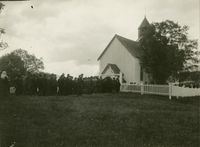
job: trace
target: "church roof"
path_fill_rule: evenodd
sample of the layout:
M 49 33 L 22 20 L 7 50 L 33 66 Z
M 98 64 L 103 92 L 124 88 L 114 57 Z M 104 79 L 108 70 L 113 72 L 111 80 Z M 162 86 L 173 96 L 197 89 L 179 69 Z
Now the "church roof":
M 107 65 L 103 71 L 102 74 L 104 74 L 107 70 L 110 66 L 112 70 L 113 70 L 114 74 L 119 74 L 120 72 L 120 70 L 116 64 L 107 64 Z
M 124 47 L 128 50 L 131 55 L 137 58 L 140 58 L 141 56 L 141 50 L 139 48 L 139 42 L 131 40 L 116 34 L 112 39 L 110 42 L 101 54 L 98 59 L 99 61 L 100 59 L 104 54 L 108 48 L 111 44 L 114 39 L 117 38 Z
M 145 27 L 150 26 L 150 25 L 146 17 L 145 15 L 145 17 L 140 25 L 138 29 Z
M 124 46 L 131 54 L 132 55 L 137 58 L 140 58 L 141 56 L 141 50 L 139 48 L 139 42 L 128 39 L 121 36 L 117 35 L 117 37 L 119 40 Z

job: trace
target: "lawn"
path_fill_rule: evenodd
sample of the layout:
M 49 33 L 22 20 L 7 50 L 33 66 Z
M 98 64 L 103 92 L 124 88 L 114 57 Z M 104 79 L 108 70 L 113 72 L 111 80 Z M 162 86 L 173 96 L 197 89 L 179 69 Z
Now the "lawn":
M 198 147 L 200 138 L 199 109 L 200 98 L 186 98 L 177 100 L 175 99 L 170 100 L 166 97 L 144 95 L 144 96 L 128 93 L 121 93 L 119 94 L 104 94 L 84 95 L 79 97 L 75 96 L 67 96 L 63 97 L 55 96 L 46 97 L 30 96 L 11 97 L 0 101 L 0 147 L 8 147 L 11 143 L 16 142 L 15 147 L 139 147 L 179 147 Z

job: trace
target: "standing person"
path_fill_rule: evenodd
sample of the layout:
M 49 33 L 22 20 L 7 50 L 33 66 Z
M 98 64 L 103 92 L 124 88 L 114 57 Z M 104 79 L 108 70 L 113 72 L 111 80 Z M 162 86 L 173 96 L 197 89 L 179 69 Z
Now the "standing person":
M 121 84 L 119 80 L 119 76 L 117 79 L 116 77 L 116 87 L 117 85 L 116 91 L 119 92 L 120 92 L 120 88 Z
M 8 96 L 9 92 L 9 86 L 8 77 L 6 71 L 4 71 L 1 73 L 0 82 L 0 95 L 3 96 Z
M 111 77 L 107 77 L 103 79 L 102 82 L 102 92 L 107 93 L 113 92 L 112 91 L 112 84 L 113 86 Z
M 112 88 L 111 92 L 117 92 L 117 82 L 115 78 L 116 77 L 114 77 L 111 82 L 111 90 Z
M 98 78 L 100 77 L 97 77 L 96 82 L 96 87 L 95 85 L 96 89 L 95 92 L 98 93 L 102 93 L 102 80 L 103 82 L 102 77 Z
M 58 81 L 59 93 L 59 95 L 62 95 L 63 97 L 64 93 L 64 89 L 65 77 L 64 73 L 59 77 Z
M 18 77 L 17 76 L 14 80 L 14 84 L 16 89 L 16 95 L 21 95 L 23 92 L 23 83 L 22 78 Z
M 74 92 L 74 84 L 73 77 L 69 75 L 69 86 L 70 84 L 69 88 L 70 86 L 69 90 L 69 94 L 73 94 Z
M 84 83 L 83 78 L 83 74 L 79 75 L 79 76 L 77 80 L 77 96 L 83 95 L 82 94 L 82 92 Z
M 73 94 L 72 93 L 72 78 L 68 73 L 67 76 L 65 79 L 65 95 Z
M 72 84 L 74 85 L 72 86 L 73 88 L 72 87 L 73 94 L 77 94 L 78 92 L 77 93 L 78 85 L 77 87 L 78 83 L 78 78 L 76 76 L 72 82 L 74 82 Z

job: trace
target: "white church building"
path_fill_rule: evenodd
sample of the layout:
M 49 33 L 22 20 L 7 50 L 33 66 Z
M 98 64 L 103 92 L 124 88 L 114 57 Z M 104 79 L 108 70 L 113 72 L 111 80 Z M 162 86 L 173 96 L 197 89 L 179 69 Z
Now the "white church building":
M 112 39 L 107 46 L 103 51 L 98 58 L 99 64 L 99 76 L 103 78 L 108 77 L 106 76 L 113 77 L 120 77 L 120 81 L 123 82 L 130 83 L 134 83 L 149 82 L 149 80 L 148 76 L 143 70 L 140 64 L 140 58 L 142 54 L 141 50 L 139 47 L 139 42 L 138 42 L 144 35 L 151 26 L 148 21 L 145 17 L 141 24 L 138 28 L 138 40 L 136 41 L 126 38 L 116 34 Z

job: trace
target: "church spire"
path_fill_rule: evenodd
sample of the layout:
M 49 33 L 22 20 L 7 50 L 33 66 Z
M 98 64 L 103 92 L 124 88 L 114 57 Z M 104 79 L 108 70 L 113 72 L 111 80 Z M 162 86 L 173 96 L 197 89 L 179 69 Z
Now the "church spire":
M 138 28 L 138 29 L 146 27 L 149 27 L 150 25 L 146 17 L 146 13 L 145 16 L 142 22 Z
M 151 26 L 146 17 L 146 14 L 142 22 L 138 28 L 138 40 L 140 40 L 147 32 L 148 34 L 148 30 Z

